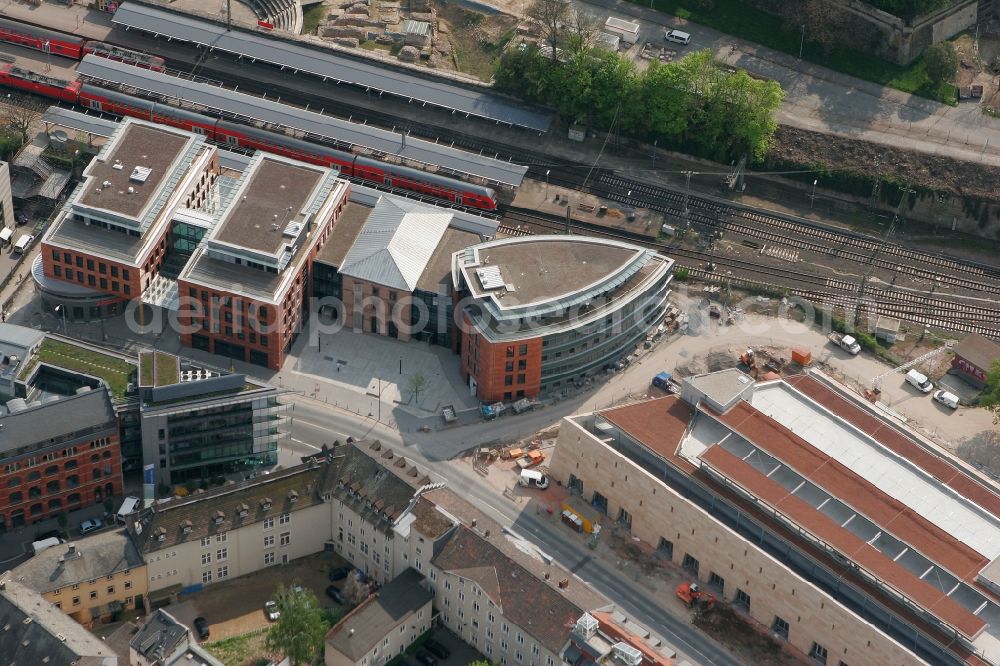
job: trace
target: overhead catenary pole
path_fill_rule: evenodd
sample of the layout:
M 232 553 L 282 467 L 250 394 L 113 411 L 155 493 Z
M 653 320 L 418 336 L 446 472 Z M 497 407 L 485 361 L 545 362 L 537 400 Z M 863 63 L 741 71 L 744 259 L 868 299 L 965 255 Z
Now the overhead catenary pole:
M 231 16 L 231 4 L 232 0 L 227 0 L 227 8 L 226 12 L 227 16 L 227 32 L 231 31 L 232 27 Z

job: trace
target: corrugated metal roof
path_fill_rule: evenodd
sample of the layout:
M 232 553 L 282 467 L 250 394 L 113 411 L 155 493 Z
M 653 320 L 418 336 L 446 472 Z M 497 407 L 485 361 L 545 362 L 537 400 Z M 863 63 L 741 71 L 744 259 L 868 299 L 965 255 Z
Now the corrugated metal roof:
M 77 111 L 54 106 L 50 106 L 42 117 L 43 122 L 50 123 L 94 135 L 107 137 L 112 135 L 119 125 L 117 121 L 101 118 Z
M 398 199 L 381 198 L 375 207 L 354 244 L 346 255 L 340 272 L 348 276 L 393 288 L 412 292 L 450 223 L 451 214 L 440 210 Z
M 220 111 L 243 118 L 249 118 L 297 130 L 345 144 L 344 148 L 358 146 L 425 164 L 438 166 L 510 186 L 520 186 L 528 167 L 483 156 L 420 139 L 407 137 L 405 142 L 400 134 L 378 128 L 355 123 L 213 85 L 191 81 L 143 68 L 128 65 L 88 54 L 78 67 L 78 74 L 103 82 L 123 85 L 170 99 L 184 100 L 200 107 Z
M 478 91 L 431 77 L 423 77 L 362 60 L 338 55 L 331 51 L 297 45 L 286 41 L 234 29 L 228 32 L 224 25 L 215 25 L 193 17 L 131 2 L 120 6 L 112 19 L 115 24 L 198 44 L 207 45 L 214 49 L 290 68 L 320 77 L 376 90 L 439 107 L 538 131 L 547 131 L 553 119 L 553 113 L 540 108 L 519 103 L 491 92 Z
M 404 23 L 403 30 L 405 34 L 415 34 L 417 35 L 426 36 L 430 34 L 430 23 L 424 21 L 406 20 Z

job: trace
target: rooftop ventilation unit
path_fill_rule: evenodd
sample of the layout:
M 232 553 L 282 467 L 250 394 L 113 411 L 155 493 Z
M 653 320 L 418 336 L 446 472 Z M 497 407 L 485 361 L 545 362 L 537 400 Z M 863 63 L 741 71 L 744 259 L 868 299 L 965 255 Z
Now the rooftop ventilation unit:
M 130 180 L 140 183 L 145 183 L 151 173 L 151 167 L 136 166 L 132 171 L 130 175 Z
M 478 268 L 476 270 L 476 274 L 483 288 L 489 290 L 501 288 L 505 287 L 505 283 L 501 275 L 500 267 L 495 265 Z
M 302 223 L 293 221 L 288 223 L 285 227 L 283 231 L 283 236 L 293 238 L 297 238 L 301 231 L 303 227 Z
M 612 649 L 614 657 L 617 662 L 626 666 L 640 666 L 643 657 L 641 651 L 634 647 L 624 642 L 619 642 L 614 645 Z
M 123 165 L 121 161 L 122 160 L 116 160 L 112 166 L 113 169 L 117 170 L 121 170 L 123 169 Z

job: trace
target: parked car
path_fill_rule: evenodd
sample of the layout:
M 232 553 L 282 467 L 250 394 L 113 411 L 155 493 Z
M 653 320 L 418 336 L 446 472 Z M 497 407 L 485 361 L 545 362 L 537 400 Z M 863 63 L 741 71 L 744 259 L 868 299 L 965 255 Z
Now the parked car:
M 442 660 L 447 660 L 450 656 L 450 650 L 442 644 L 432 639 L 428 639 L 424 644 L 424 648 L 435 656 Z
M 350 574 L 353 569 L 351 566 L 342 566 L 330 570 L 328 576 L 330 581 L 337 581 L 345 579 Z
M 957 409 L 960 403 L 958 396 L 943 390 L 936 390 L 933 395 L 934 400 L 952 409 Z
M 210 635 L 209 625 L 207 621 L 204 617 L 198 617 L 194 619 L 194 625 L 199 638 L 201 640 L 207 639 Z
M 339 589 L 332 585 L 331 585 L 326 588 L 326 595 L 330 597 L 334 602 L 340 605 L 346 605 L 346 599 L 343 594 Z
M 96 518 L 84 520 L 80 523 L 79 530 L 81 535 L 90 533 L 99 529 L 104 526 L 102 520 Z
M 437 660 L 430 654 L 422 649 L 416 651 L 414 656 L 418 663 L 424 666 L 437 666 Z
M 265 601 L 264 612 L 266 616 L 269 621 L 275 621 L 279 619 L 280 615 L 276 602 L 272 600 Z

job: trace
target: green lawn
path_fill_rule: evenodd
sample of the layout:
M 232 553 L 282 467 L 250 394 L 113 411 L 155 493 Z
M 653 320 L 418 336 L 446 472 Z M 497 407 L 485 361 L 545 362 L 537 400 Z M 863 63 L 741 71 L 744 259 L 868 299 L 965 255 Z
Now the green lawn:
M 135 370 L 135 366 L 119 358 L 46 338 L 40 346 L 36 355 L 37 361 L 64 368 L 104 379 L 108 385 L 113 399 L 120 400 L 124 398 L 129 380 Z
M 789 30 L 783 20 L 744 4 L 739 0 L 713 0 L 711 10 L 698 9 L 699 0 L 630 0 L 641 6 L 651 6 L 658 10 L 785 53 L 798 56 L 801 36 L 798 30 Z M 949 85 L 933 86 L 927 76 L 922 58 L 905 68 L 856 50 L 838 47 L 827 54 L 822 47 L 807 42 L 802 55 L 805 60 L 869 81 L 952 105 L 956 104 L 954 87 Z
M 321 3 L 303 10 L 303 25 L 301 34 L 316 34 L 319 25 L 330 11 Z
M 155 380 L 157 386 L 165 386 L 175 384 L 179 381 L 178 372 L 178 358 L 172 355 L 159 352 L 155 352 L 156 366 Z

